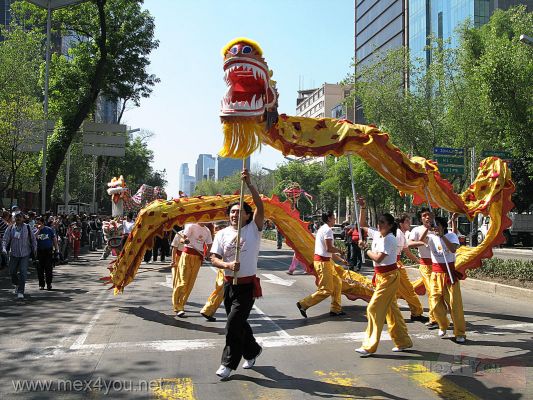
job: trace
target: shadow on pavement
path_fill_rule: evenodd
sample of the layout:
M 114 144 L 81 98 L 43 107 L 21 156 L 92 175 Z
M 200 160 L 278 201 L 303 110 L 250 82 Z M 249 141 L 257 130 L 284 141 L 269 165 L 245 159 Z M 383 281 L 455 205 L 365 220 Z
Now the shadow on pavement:
M 328 398 L 355 398 L 359 399 L 366 398 L 380 398 L 396 400 L 408 400 L 404 398 L 396 396 L 375 388 L 351 386 L 339 384 L 323 382 L 322 381 L 305 378 L 298 378 L 287 375 L 272 366 L 258 366 L 253 368 L 257 373 L 262 374 L 266 379 L 247 376 L 236 374 L 230 377 L 231 380 L 247 381 L 266 388 L 275 389 L 284 389 L 294 391 L 298 391 L 315 397 Z

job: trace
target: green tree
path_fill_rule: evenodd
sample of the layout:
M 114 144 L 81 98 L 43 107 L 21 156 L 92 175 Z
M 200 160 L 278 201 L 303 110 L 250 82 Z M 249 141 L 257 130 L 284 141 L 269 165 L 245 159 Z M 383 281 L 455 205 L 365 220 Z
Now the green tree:
M 42 54 L 41 35 L 34 32 L 25 32 L 18 27 L 3 32 L 4 40 L 0 42 L 0 107 L 0 167 L 2 180 L 0 184 L 0 192 L 4 192 L 7 188 L 11 187 L 11 204 L 14 197 L 17 186 L 28 190 L 32 189 L 38 160 L 35 154 L 29 153 L 27 147 L 39 140 L 43 126 L 35 122 L 43 118 L 42 112 L 39 100 L 39 60 Z
M 81 125 L 94 109 L 96 99 L 101 94 L 116 98 L 130 99 L 136 102 L 141 97 L 149 94 L 151 86 L 156 83 L 156 78 L 146 72 L 149 62 L 148 57 L 151 51 L 157 47 L 158 43 L 154 38 L 154 21 L 148 11 L 142 9 L 143 0 L 94 0 L 87 3 L 54 12 L 53 25 L 53 33 L 57 36 L 66 35 L 73 39 L 67 56 L 55 53 L 52 59 L 50 87 L 50 106 L 51 116 L 62 121 L 61 128 L 56 130 L 49 141 L 49 153 L 47 161 L 47 203 L 67 151 Z M 38 27 L 45 26 L 46 12 L 25 2 L 16 2 L 13 6 L 16 18 L 29 26 Z

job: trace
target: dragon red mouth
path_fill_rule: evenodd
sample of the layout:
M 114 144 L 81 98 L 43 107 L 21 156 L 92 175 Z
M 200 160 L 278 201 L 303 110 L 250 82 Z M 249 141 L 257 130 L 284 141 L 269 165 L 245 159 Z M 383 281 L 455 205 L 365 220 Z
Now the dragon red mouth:
M 274 97 L 272 91 L 269 87 L 269 77 L 268 70 L 265 64 L 253 59 L 245 57 L 233 57 L 224 63 L 225 79 L 228 86 L 227 92 L 221 102 L 221 116 L 258 116 L 263 114 L 267 105 L 272 102 Z

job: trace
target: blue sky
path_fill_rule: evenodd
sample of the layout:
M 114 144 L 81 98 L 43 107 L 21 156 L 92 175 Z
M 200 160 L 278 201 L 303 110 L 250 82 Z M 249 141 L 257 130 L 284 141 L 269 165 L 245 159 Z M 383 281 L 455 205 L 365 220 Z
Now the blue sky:
M 127 111 L 122 122 L 132 127 L 153 131 L 155 136 L 148 142 L 155 155 L 154 165 L 156 169 L 166 168 L 168 181 L 167 192 L 175 197 L 178 191 L 178 169 L 181 163 L 188 163 L 192 174 L 199 153 L 217 154 L 222 144 L 222 136 L 219 119 L 220 101 L 225 91 L 220 50 L 233 37 L 244 36 L 256 40 L 262 47 L 265 59 L 272 70 L 280 93 L 279 112 L 291 115 L 295 113 L 297 91 L 303 78 L 303 88 L 317 87 L 325 82 L 335 83 L 343 79 L 350 69 L 354 45 L 353 0 L 190 0 L 145 0 L 145 6 L 155 18 L 157 39 L 161 42 L 159 48 L 152 53 L 150 72 L 156 74 L 161 80 L 149 99 L 144 99 L 140 107 Z M 252 163 L 271 168 L 284 161 L 282 155 L 270 148 L 265 147 L 252 155 Z

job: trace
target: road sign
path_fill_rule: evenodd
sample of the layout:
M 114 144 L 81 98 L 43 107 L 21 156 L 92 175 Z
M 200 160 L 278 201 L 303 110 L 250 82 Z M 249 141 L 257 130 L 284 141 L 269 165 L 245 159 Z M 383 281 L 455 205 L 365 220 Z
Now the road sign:
M 458 156 L 464 156 L 464 149 L 460 148 L 437 147 L 434 147 L 433 152 L 436 155 Z
M 107 156 L 124 157 L 125 153 L 126 135 L 127 128 L 126 125 L 114 124 L 108 124 L 89 122 L 85 122 L 82 127 L 83 135 L 83 154 L 99 156 Z
M 440 173 L 444 175 L 464 175 L 465 170 L 464 166 L 441 166 L 439 169 Z
M 486 150 L 482 152 L 482 157 L 484 158 L 492 156 L 495 156 L 500 158 L 504 160 L 508 160 L 512 159 L 512 155 L 509 152 L 505 151 Z
M 43 132 L 46 128 L 49 135 L 54 131 L 55 121 L 35 120 L 30 121 L 22 121 L 18 137 L 19 143 L 17 146 L 17 150 L 23 152 L 41 152 L 43 145 Z
M 463 166 L 464 164 L 464 157 L 444 156 L 440 155 L 436 155 L 434 158 L 439 164 L 441 166 L 449 165 L 450 166 Z

